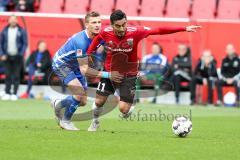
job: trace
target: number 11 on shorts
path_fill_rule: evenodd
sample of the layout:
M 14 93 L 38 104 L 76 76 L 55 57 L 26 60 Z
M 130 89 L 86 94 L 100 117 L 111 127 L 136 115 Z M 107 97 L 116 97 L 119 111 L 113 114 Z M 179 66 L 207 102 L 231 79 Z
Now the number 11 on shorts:
M 103 83 L 99 82 L 97 89 L 99 91 L 104 92 L 105 87 L 105 83 Z

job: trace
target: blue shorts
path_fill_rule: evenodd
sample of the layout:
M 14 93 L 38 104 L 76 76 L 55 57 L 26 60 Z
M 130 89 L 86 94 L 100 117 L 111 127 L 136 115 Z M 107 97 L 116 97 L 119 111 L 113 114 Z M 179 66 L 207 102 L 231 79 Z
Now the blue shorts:
M 86 77 L 82 75 L 79 69 L 73 69 L 67 65 L 63 65 L 58 67 L 57 68 L 53 62 L 52 68 L 54 72 L 61 80 L 63 84 L 67 86 L 68 83 L 74 79 L 77 78 L 82 85 L 85 91 L 86 89 L 87 91 L 87 82 Z

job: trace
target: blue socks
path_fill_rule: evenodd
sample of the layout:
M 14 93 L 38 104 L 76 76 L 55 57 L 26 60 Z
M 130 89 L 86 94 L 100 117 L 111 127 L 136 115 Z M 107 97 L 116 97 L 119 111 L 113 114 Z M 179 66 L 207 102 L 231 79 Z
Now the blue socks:
M 72 97 L 74 96 L 69 96 L 67 97 L 61 101 L 61 103 L 63 107 L 64 109 L 65 107 L 64 120 L 71 120 L 72 117 L 74 112 L 75 112 L 79 105 L 80 101 L 77 101 L 77 100 Z

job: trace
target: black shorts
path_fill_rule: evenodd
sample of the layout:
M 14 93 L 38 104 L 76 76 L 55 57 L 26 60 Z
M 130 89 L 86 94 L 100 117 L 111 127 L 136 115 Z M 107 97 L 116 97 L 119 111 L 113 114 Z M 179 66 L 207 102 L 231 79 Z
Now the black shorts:
M 98 84 L 97 91 L 95 92 L 99 95 L 106 96 L 110 96 L 108 95 L 114 94 L 115 90 L 118 89 L 120 93 L 120 101 L 122 101 L 133 104 L 134 100 L 135 93 L 136 89 L 136 83 L 137 77 L 127 77 L 126 79 L 125 77 L 121 83 L 116 83 L 111 81 L 110 79 L 102 78 Z

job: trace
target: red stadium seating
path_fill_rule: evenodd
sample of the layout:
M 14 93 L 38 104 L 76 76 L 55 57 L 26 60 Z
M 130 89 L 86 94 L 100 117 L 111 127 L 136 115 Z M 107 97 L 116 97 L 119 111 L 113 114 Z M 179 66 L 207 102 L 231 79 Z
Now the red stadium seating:
M 69 13 L 80 14 L 85 14 L 86 12 L 86 8 L 88 4 L 88 0 L 67 0 L 66 3 L 65 9 L 65 13 Z
M 215 8 L 215 0 L 194 0 L 193 9 L 193 11 L 192 18 L 196 19 L 194 18 L 210 19 L 214 18 L 214 13 L 213 15 Z
M 187 18 L 188 16 L 188 11 L 190 3 L 189 1 L 191 0 L 170 0 L 168 1 L 167 12 L 166 17 L 182 18 Z
M 240 1 L 238 0 L 221 0 L 219 6 L 218 14 L 218 18 L 231 19 L 239 19 L 240 5 Z
M 39 11 L 37 12 L 48 13 L 61 13 L 61 8 L 62 0 L 42 0 L 40 6 Z
M 116 9 L 121 9 L 126 12 L 128 16 L 138 16 L 137 10 L 139 9 L 139 16 L 155 17 L 164 17 L 163 13 L 164 5 L 165 0 L 142 0 L 142 5 L 139 7 L 139 0 L 117 0 Z M 90 0 L 66 0 L 64 11 L 61 8 L 64 0 L 41 0 L 40 8 L 38 12 L 51 13 L 60 13 L 62 12 L 66 13 L 85 14 L 87 11 L 87 7 Z M 214 14 L 216 5 L 216 0 L 194 0 L 193 3 L 192 14 L 191 19 L 197 19 L 199 18 L 204 19 L 210 19 L 215 18 Z M 218 11 L 218 15 L 216 18 L 221 19 L 239 19 L 240 9 L 240 0 L 220 0 Z M 189 15 L 190 0 L 168 0 L 168 4 L 166 9 L 166 13 L 165 17 L 183 18 L 187 18 Z M 104 15 L 109 15 L 112 11 L 114 0 L 92 0 L 90 7 L 90 11 L 97 11 Z
M 101 13 L 99 14 L 105 15 L 109 15 L 112 11 L 113 4 L 113 0 L 100 0 L 102 1 L 96 0 L 92 0 L 91 9 L 93 11 L 97 11 Z
M 162 11 L 162 10 L 164 6 L 164 0 L 143 0 L 141 10 L 141 14 L 139 15 L 144 16 L 157 17 L 161 17 L 163 16 Z
M 117 2 L 116 9 L 120 9 L 124 11 L 127 15 L 128 16 L 137 16 L 137 10 L 138 2 L 140 1 L 136 0 L 118 0 Z

